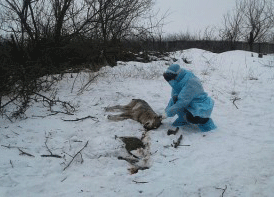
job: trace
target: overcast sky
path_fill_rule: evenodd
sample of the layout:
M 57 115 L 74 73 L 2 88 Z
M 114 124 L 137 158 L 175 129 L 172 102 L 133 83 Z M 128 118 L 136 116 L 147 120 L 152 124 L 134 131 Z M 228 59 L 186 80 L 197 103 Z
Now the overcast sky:
M 170 16 L 166 20 L 167 24 L 164 29 L 164 33 L 177 33 L 184 32 L 188 31 L 192 33 L 197 33 L 200 31 L 204 31 L 207 26 L 220 26 L 222 23 L 223 15 L 228 11 L 234 8 L 237 0 L 156 0 L 155 9 L 159 8 L 163 12 L 169 9 Z

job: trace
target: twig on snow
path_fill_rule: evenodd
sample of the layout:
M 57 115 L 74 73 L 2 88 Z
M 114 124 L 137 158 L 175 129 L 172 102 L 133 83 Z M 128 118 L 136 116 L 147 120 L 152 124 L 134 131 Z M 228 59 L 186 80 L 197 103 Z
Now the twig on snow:
M 43 95 L 36 92 L 34 92 L 32 93 L 43 98 L 43 102 L 47 102 L 49 106 L 47 106 L 51 109 L 50 110 L 53 114 L 50 115 L 55 115 L 59 113 L 64 113 L 70 115 L 74 115 L 71 113 L 75 111 L 75 107 L 70 104 L 69 102 L 61 101 L 58 99 L 59 100 L 54 100 L 47 97 Z M 52 110 L 52 106 L 57 103 L 61 103 L 61 105 L 62 105 L 65 110 L 66 108 L 66 112 L 54 111 Z
M 52 155 L 41 155 L 41 157 L 49 157 L 62 158 L 60 155 L 50 154 Z
M 98 120 L 98 118 L 91 116 L 86 116 L 86 117 L 74 119 L 75 120 L 71 120 L 61 119 L 64 121 L 79 121 L 84 120 L 88 118 L 94 119 Z
M 19 135 L 19 134 L 13 131 L 12 131 L 14 134 Z
M 50 153 L 52 156 L 52 153 L 50 149 L 48 148 L 47 143 L 49 137 L 46 137 L 45 145 L 47 149 Z
M 13 169 L 14 167 L 12 161 L 10 159 L 10 163 L 12 167 Z
M 180 144 L 180 143 L 183 138 L 183 136 L 181 134 L 180 136 L 176 142 L 173 141 L 174 147 L 175 148 L 177 148 Z
M 36 157 L 34 155 L 27 153 L 24 151 L 22 151 L 19 147 L 18 149 L 21 153 L 18 155 L 26 155 L 32 157 Z
M 221 197 L 223 197 L 224 194 L 227 188 L 227 186 L 226 184 L 224 189 L 222 188 L 216 188 L 215 186 L 215 189 L 223 190 Z
M 71 94 L 73 92 L 74 86 L 77 78 L 79 74 L 79 72 L 78 72 L 75 78 L 71 89 Z
M 11 149 L 9 148 L 18 148 L 20 147 L 13 146 L 7 145 L 9 146 L 4 145 L 0 145 L 3 147 Z
M 239 109 L 235 103 L 235 101 L 242 99 L 240 98 L 236 97 L 230 100 L 233 100 L 233 103 L 237 109 Z
M 164 189 L 156 196 L 156 197 L 160 196 L 164 191 Z
M 50 153 L 50 155 L 41 155 L 41 157 L 50 157 L 63 158 L 59 155 L 53 154 L 50 149 L 49 149 L 47 145 L 48 137 L 46 137 L 45 145 L 47 149 Z
M 79 95 L 83 93 L 83 91 L 85 91 L 92 81 L 93 81 L 100 75 L 98 74 L 94 76 L 92 77 L 94 78 L 92 78 L 79 90 L 77 95 Z
M 47 115 L 49 116 L 56 115 L 60 113 L 68 115 L 74 115 L 74 114 L 69 112 L 55 111 L 51 111 L 51 114 Z
M 0 146 L 8 148 L 10 149 L 11 148 L 17 148 L 20 152 L 19 156 L 20 155 L 26 155 L 31 157 L 35 157 L 35 156 L 24 151 L 22 151 L 20 147 L 12 146 L 8 145 L 10 146 L 2 145 Z
M 11 101 L 9 101 L 3 105 L 0 105 L 0 109 L 4 108 L 11 103 L 16 100 L 19 96 L 19 93 L 18 95 L 11 99 L 9 100 Z
M 137 184 L 144 184 L 149 182 L 141 182 L 133 180 L 132 182 L 136 183 Z
M 125 158 L 120 156 L 119 155 L 118 160 L 124 160 L 131 164 L 134 164 L 138 162 L 140 160 L 133 158 Z
M 66 177 L 62 180 L 60 181 L 63 182 L 68 178 Z
M 72 159 L 69 163 L 63 170 L 63 171 L 67 169 L 73 161 L 78 154 L 80 154 L 82 158 L 81 151 L 86 147 L 87 147 L 89 141 L 87 141 L 84 147 L 75 154 Z
M 4 114 L 11 123 L 13 123 L 13 122 L 9 116 L 5 114 Z
M 172 162 L 179 159 L 180 158 L 175 158 L 175 159 L 168 161 L 171 162 Z

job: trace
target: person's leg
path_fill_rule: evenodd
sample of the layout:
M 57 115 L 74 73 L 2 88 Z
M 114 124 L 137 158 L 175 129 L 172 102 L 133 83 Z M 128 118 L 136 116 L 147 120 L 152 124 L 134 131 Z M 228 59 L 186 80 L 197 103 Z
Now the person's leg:
M 186 112 L 182 111 L 178 113 L 177 112 L 178 117 L 173 123 L 172 125 L 176 127 L 178 126 L 182 126 L 187 124 L 187 122 L 185 117 L 185 113 Z
M 186 115 L 187 121 L 193 124 L 204 124 L 210 119 L 208 118 L 202 118 L 198 116 L 193 116 L 190 112 L 186 110 Z
M 205 132 L 216 129 L 217 128 L 212 119 L 210 117 L 209 119 L 206 123 L 202 124 L 200 124 L 198 125 L 199 129 L 203 132 Z
M 198 124 L 199 129 L 203 132 L 206 132 L 211 130 L 216 129 L 216 127 L 211 118 L 202 118 L 198 116 L 194 116 L 188 111 L 186 111 L 186 115 L 187 121 L 193 124 Z

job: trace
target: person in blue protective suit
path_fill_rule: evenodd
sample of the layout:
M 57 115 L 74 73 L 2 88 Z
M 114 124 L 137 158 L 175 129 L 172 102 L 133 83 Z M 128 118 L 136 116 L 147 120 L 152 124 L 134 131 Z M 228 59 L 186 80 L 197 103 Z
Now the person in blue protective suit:
M 197 124 L 201 131 L 206 132 L 217 128 L 210 117 L 213 109 L 214 101 L 208 95 L 204 90 L 200 81 L 193 73 L 180 67 L 178 64 L 172 64 L 166 71 L 163 75 L 164 79 L 172 86 L 171 98 L 168 104 L 163 115 L 163 118 L 175 116 L 177 113 L 178 117 L 173 123 L 172 126 L 182 126 L 188 123 Z

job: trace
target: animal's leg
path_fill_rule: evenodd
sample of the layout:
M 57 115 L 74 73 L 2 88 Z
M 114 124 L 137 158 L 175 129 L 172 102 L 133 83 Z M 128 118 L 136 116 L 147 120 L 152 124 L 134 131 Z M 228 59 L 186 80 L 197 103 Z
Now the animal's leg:
M 124 106 L 120 105 L 115 105 L 117 106 L 107 107 L 105 109 L 106 112 L 111 112 L 124 111 Z
M 117 121 L 128 119 L 131 119 L 131 115 L 130 115 L 126 113 L 121 113 L 123 114 L 115 115 L 109 115 L 106 117 L 110 120 Z
M 132 108 L 136 105 L 136 101 L 134 100 L 132 100 L 129 104 L 125 105 L 118 105 L 110 107 L 106 107 L 105 110 L 105 111 L 109 112 L 113 112 L 120 111 L 124 112 L 132 110 Z

